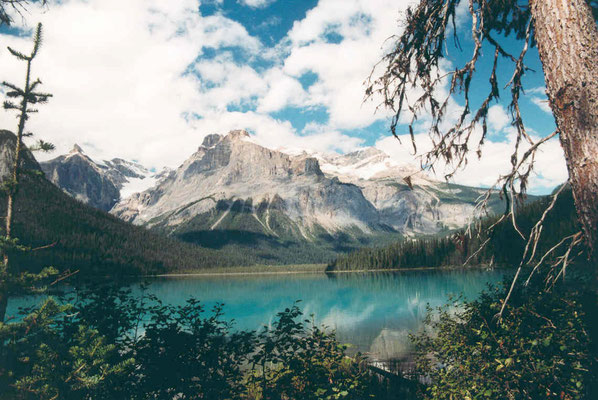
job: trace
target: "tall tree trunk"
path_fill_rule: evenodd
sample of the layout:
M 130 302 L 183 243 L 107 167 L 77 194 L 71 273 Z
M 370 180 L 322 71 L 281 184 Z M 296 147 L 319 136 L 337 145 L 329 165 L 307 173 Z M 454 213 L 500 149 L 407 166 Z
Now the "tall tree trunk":
M 598 261 L 598 30 L 587 0 L 530 0 L 531 13 L 533 19 L 537 44 L 544 71 L 549 101 L 555 117 L 565 155 L 576 208 L 590 254 L 591 260 Z

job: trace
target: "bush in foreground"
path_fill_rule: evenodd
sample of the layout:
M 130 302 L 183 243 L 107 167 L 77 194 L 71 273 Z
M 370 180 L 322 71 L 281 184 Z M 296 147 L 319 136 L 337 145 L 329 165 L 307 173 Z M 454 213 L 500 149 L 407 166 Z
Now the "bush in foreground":
M 62 306 L 68 299 L 57 301 L 50 299 L 37 308 L 23 311 L 27 316 L 19 322 L 0 325 L 0 399 L 248 399 L 364 399 L 387 390 L 368 371 L 366 361 L 362 356 L 346 357 L 346 348 L 337 341 L 335 334 L 304 320 L 297 304 L 279 313 L 271 327 L 265 327 L 259 332 L 234 331 L 232 323 L 224 320 L 221 305 L 208 312 L 195 298 L 180 306 L 165 305 L 153 296 L 133 296 L 129 290 L 105 286 L 100 290 L 84 291 L 71 298 L 72 305 Z
M 427 377 L 429 384 L 423 394 L 426 399 L 575 399 L 589 398 L 595 362 L 592 358 L 589 321 L 584 304 L 592 304 L 584 296 L 593 296 L 570 284 L 560 283 L 550 291 L 545 290 L 543 282 L 535 281 L 525 288 L 521 284 L 514 292 L 501 319 L 496 318 L 508 287 L 491 288 L 476 301 L 466 303 L 462 309 L 448 305 L 428 314 L 427 325 L 428 331 L 413 337 L 418 352 L 418 374 Z

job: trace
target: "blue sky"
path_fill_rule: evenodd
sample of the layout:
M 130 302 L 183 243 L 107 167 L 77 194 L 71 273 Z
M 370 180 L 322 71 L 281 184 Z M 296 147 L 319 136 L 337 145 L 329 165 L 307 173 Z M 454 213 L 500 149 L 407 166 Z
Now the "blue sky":
M 40 21 L 44 23 L 46 33 L 44 47 L 35 68 L 54 98 L 30 123 L 40 137 L 55 142 L 61 154 L 78 142 L 94 158 L 122 157 L 137 160 L 151 167 L 177 166 L 194 151 L 206 134 L 226 132 L 231 129 L 249 129 L 256 142 L 269 147 L 317 152 L 347 152 L 366 146 L 377 146 L 403 162 L 416 162 L 409 148 L 388 137 L 389 112 L 375 110 L 376 100 L 363 103 L 364 81 L 372 68 L 391 43 L 384 40 L 399 31 L 398 19 L 411 1 L 389 0 L 180 0 L 174 2 L 152 0 L 65 0 L 46 9 L 32 9 L 25 21 L 17 19 L 17 30 L 0 32 L 0 61 L 6 79 L 19 81 L 22 70 L 8 56 L 4 45 L 27 49 L 31 26 Z M 508 119 L 509 92 L 505 91 L 502 102 L 493 106 L 490 116 L 491 133 L 483 161 L 472 160 L 471 166 L 457 175 L 456 182 L 472 185 L 490 186 L 501 172 L 506 172 L 514 138 Z M 527 127 L 536 135 L 546 135 L 554 130 L 554 122 L 545 102 L 543 75 L 536 50 L 531 49 L 527 64 L 538 72 L 526 75 L 525 83 L 530 90 L 521 101 Z M 567 178 L 559 142 L 553 141 L 539 156 L 537 174 L 532 182 L 532 191 L 543 194 Z M 469 21 L 463 12 L 460 24 L 463 52 L 451 47 L 447 60 L 454 64 L 462 63 L 470 55 Z M 486 80 L 474 81 L 472 93 L 474 102 L 479 101 L 487 90 Z M 478 68 L 478 76 L 486 76 L 492 57 L 484 57 Z M 417 132 L 424 150 L 428 141 L 424 119 Z M 499 78 L 503 85 L 510 79 L 510 69 L 502 69 Z M 2 129 L 15 123 L 11 116 L 1 115 Z M 452 110 L 458 112 L 459 99 L 455 98 Z M 514 42 L 506 45 L 517 50 L 518 44 Z

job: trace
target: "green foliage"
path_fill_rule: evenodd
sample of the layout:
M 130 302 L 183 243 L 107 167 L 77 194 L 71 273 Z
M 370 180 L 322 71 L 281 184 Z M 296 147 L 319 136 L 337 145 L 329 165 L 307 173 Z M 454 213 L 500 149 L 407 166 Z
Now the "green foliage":
M 40 306 L 27 315 L 21 322 L 0 324 L 0 399 L 35 399 L 86 398 L 91 394 L 102 391 L 102 386 L 110 379 L 118 375 L 122 376 L 132 365 L 132 360 L 124 359 L 117 361 L 116 345 L 108 343 L 97 331 L 84 325 L 78 325 L 74 333 L 68 335 L 69 317 L 73 311 L 71 306 L 64 306 L 49 298 Z
M 584 307 L 584 293 L 572 285 L 560 284 L 553 292 L 546 291 L 541 283 L 535 282 L 527 287 L 518 287 L 508 304 L 503 318 L 497 321 L 495 317 L 501 307 L 509 282 L 505 282 L 505 287 L 492 288 L 475 301 L 466 303 L 462 309 L 450 304 L 428 314 L 427 323 L 429 330 L 413 337 L 418 353 L 418 373 L 431 380 L 424 397 L 432 399 L 576 399 L 587 398 L 587 384 L 592 378 L 591 344 Z
M 508 266 L 518 265 L 523 255 L 525 242 L 516 232 L 510 220 L 501 221 L 490 233 L 487 229 L 497 222 L 498 217 L 490 217 L 483 221 L 480 228 L 474 231 L 473 235 L 468 235 L 463 229 L 445 237 L 429 237 L 403 241 L 380 248 L 365 248 L 338 258 L 328 266 L 328 270 L 364 270 L 454 266 L 463 265 L 468 258 L 470 265 L 494 263 L 499 265 Z M 579 231 L 571 190 L 568 189 L 561 194 L 545 222 L 536 254 L 541 255 L 565 237 Z M 517 225 L 526 235 L 539 219 L 550 202 L 550 198 L 544 198 L 520 207 L 517 213 Z M 487 244 L 482 250 L 478 251 L 487 240 Z
M 248 380 L 250 390 L 257 398 L 266 400 L 273 399 L 360 399 L 365 397 L 368 386 L 369 376 L 365 359 L 359 354 L 354 358 L 346 358 L 345 353 L 346 347 L 339 344 L 333 332 L 327 332 L 308 320 L 300 321 L 302 314 L 297 304 L 277 314 L 277 320 L 272 328 L 266 327 L 257 335 L 257 350 L 251 358 L 253 368 Z
M 224 319 L 221 304 L 208 311 L 193 297 L 181 306 L 165 305 L 152 295 L 132 296 L 131 291 L 108 284 L 83 287 L 57 301 L 50 299 L 39 307 L 22 311 L 26 316 L 22 321 L 1 325 L 0 334 L 0 393 L 6 393 L 1 399 L 47 399 L 52 398 L 85 399 L 244 399 L 362 399 L 374 394 L 388 394 L 387 388 L 369 373 L 364 357 L 349 358 L 333 333 L 302 319 L 302 313 L 296 304 L 278 314 L 272 325 L 258 332 L 235 331 L 232 323 Z
M 172 226 L 168 222 L 172 214 L 152 221 L 152 230 L 179 238 L 183 241 L 206 248 L 219 250 L 228 254 L 245 254 L 248 264 L 295 264 L 326 263 L 336 258 L 338 254 L 356 250 L 364 246 L 381 246 L 399 238 L 399 233 L 390 231 L 376 234 L 365 234 L 360 228 L 346 228 L 342 232 L 330 233 L 320 226 L 316 225 L 307 230 L 303 228 L 275 206 L 273 207 L 265 202 L 254 204 L 252 198 L 244 200 L 220 200 L 213 209 L 206 213 L 200 214 L 178 226 Z M 268 221 L 267 226 L 257 221 Z M 218 222 L 215 229 L 210 228 Z
M 252 238 L 250 233 L 213 230 L 202 236 L 181 236 L 183 240 L 192 242 L 186 243 L 143 228 L 126 223 L 114 217 L 75 200 L 40 176 L 29 174 L 23 176 L 16 197 L 17 208 L 13 230 L 23 245 L 32 248 L 54 245 L 34 252 L 14 254 L 13 260 L 17 264 L 34 272 L 50 264 L 61 271 L 70 270 L 80 270 L 81 275 L 115 276 L 209 270 L 214 267 L 227 267 L 272 264 L 290 264 L 318 262 L 329 262 L 340 252 L 357 249 L 356 240 L 333 237 L 321 239 L 322 244 L 316 244 L 284 241 L 276 242 L 269 239 L 249 243 L 241 242 L 241 238 Z M 374 245 L 379 239 L 381 244 L 397 238 L 387 235 L 382 238 L 360 239 L 364 245 Z M 5 210 L 5 193 L 0 192 L 0 214 Z
M 231 254 L 211 249 L 205 249 L 178 241 L 127 223 L 75 200 L 43 178 L 35 175 L 25 175 L 22 179 L 15 201 L 17 205 L 13 230 L 23 245 L 33 248 L 53 245 L 33 252 L 13 254 L 14 263 L 22 269 L 37 271 L 47 265 L 51 265 L 62 271 L 69 270 L 79 270 L 81 275 L 107 275 L 116 276 L 173 272 L 178 270 L 207 269 L 214 266 L 228 266 L 245 265 L 253 259 L 241 253 Z M 5 194 L 0 192 L 0 214 L 5 210 Z
M 231 332 L 232 325 L 222 319 L 222 306 L 215 306 L 210 316 L 204 317 L 204 309 L 196 299 L 189 299 L 187 303 L 180 307 L 167 306 L 160 303 L 150 308 L 150 321 L 143 327 L 144 333 L 133 345 L 137 367 L 132 382 L 136 389 L 130 398 L 146 399 L 179 397 L 184 399 L 191 398 L 221 399 L 236 398 L 243 392 L 241 367 L 252 350 L 252 334 L 245 332 Z
M 4 225 L 4 230 L 0 244 L 0 253 L 2 260 L 0 267 L 0 322 L 4 321 L 8 297 L 13 293 L 22 293 L 41 290 L 34 285 L 43 281 L 57 272 L 52 268 L 43 268 L 37 275 L 26 269 L 19 269 L 12 261 L 11 256 L 16 253 L 32 252 L 30 248 L 21 244 L 12 231 L 15 207 L 15 197 L 21 185 L 22 169 L 33 159 L 23 143 L 23 138 L 33 136 L 32 132 L 24 132 L 30 114 L 38 111 L 29 107 L 34 104 L 43 104 L 53 95 L 36 91 L 41 84 L 39 79 L 31 83 L 32 62 L 38 53 L 42 42 L 42 23 L 36 27 L 33 43 L 33 49 L 28 56 L 8 47 L 9 52 L 20 61 L 26 62 L 25 86 L 21 88 L 5 81 L 0 84 L 6 89 L 5 94 L 8 99 L 18 99 L 18 104 L 6 99 L 3 105 L 6 111 L 18 111 L 18 123 L 13 149 L 11 146 L 13 137 L 12 133 L 0 132 L 7 147 L 5 151 L 7 160 L 2 160 L 10 172 L 0 185 L 1 192 L 6 197 Z M 0 5 L 0 25 L 4 22 L 8 24 L 10 20 L 6 18 L 3 1 Z M 40 141 L 39 150 L 44 150 L 52 148 L 50 144 Z M 13 8 L 20 6 L 23 2 L 17 0 L 12 3 Z

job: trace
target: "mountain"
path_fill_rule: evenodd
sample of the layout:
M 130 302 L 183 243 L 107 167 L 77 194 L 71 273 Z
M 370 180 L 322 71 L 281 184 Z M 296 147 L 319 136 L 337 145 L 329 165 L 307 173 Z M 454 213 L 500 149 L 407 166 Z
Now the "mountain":
M 371 148 L 348 154 L 332 156 L 301 152 L 292 154 L 263 147 L 255 143 L 246 131 L 236 130 L 224 135 L 208 135 L 195 153 L 177 169 L 166 176 L 155 186 L 119 202 L 110 212 L 123 219 L 205 247 L 220 248 L 238 245 L 257 251 L 266 260 L 281 261 L 281 254 L 291 252 L 290 248 L 301 253 L 312 252 L 307 257 L 290 255 L 288 261 L 323 261 L 335 253 L 352 250 L 365 245 L 380 245 L 405 235 L 434 234 L 461 227 L 473 216 L 476 200 L 485 190 L 437 182 L 418 172 L 418 168 L 397 164 L 379 150 Z M 492 201 L 492 207 L 499 207 L 498 197 Z
M 334 176 L 343 182 L 351 183 L 359 187 L 365 197 L 378 211 L 381 220 L 389 224 L 395 229 L 407 235 L 433 234 L 462 227 L 468 223 L 474 215 L 478 198 L 486 193 L 486 189 L 475 188 L 438 181 L 431 178 L 418 166 L 399 162 L 377 148 L 371 147 L 344 155 L 316 155 L 320 162 L 321 168 L 327 175 Z M 502 202 L 497 196 L 493 196 L 489 205 L 491 212 L 499 211 Z
M 334 156 L 308 153 L 290 154 L 265 148 L 254 143 L 246 131 L 232 131 L 227 136 L 209 135 L 194 154 L 156 186 L 116 204 L 111 213 L 136 224 L 165 227 L 172 233 L 190 222 L 210 230 L 225 229 L 239 213 L 248 214 L 254 228 L 261 233 L 274 236 L 289 235 L 311 241 L 321 233 L 332 234 L 348 230 L 359 231 L 365 234 L 381 231 L 393 231 L 405 234 L 429 234 L 460 227 L 467 223 L 473 214 L 476 200 L 485 190 L 438 182 L 421 173 L 417 167 L 398 164 L 380 150 L 371 148 L 348 154 Z
M 12 132 L 5 130 L 0 130 L 0 180 L 3 181 L 13 173 L 14 156 L 14 152 L 16 137 Z M 33 156 L 30 151 L 24 151 L 21 155 L 20 168 L 26 171 L 39 171 L 39 165 Z
M 73 197 L 92 206 L 104 211 L 108 211 L 120 200 L 135 192 L 141 191 L 155 184 L 157 180 L 157 176 L 138 163 L 117 158 L 108 161 L 96 162 L 84 153 L 80 146 L 75 144 L 70 153 L 39 164 L 48 179 Z
M 12 255 L 16 265 L 33 270 L 52 265 L 62 270 L 80 270 L 82 275 L 90 274 L 113 275 L 129 275 L 151 273 L 162 273 L 174 271 L 207 268 L 217 265 L 239 265 L 256 263 L 257 259 L 248 256 L 221 252 L 184 243 L 127 223 L 113 216 L 74 199 L 45 179 L 39 166 L 30 152 L 26 150 L 23 154 L 21 183 L 16 194 L 13 229 L 14 235 L 24 244 L 33 247 L 52 245 L 46 249 Z M 0 131 L 0 179 L 6 178 L 10 172 L 14 153 L 15 135 L 8 131 Z M 0 191 L 0 215 L 5 215 L 6 203 L 5 192 Z

